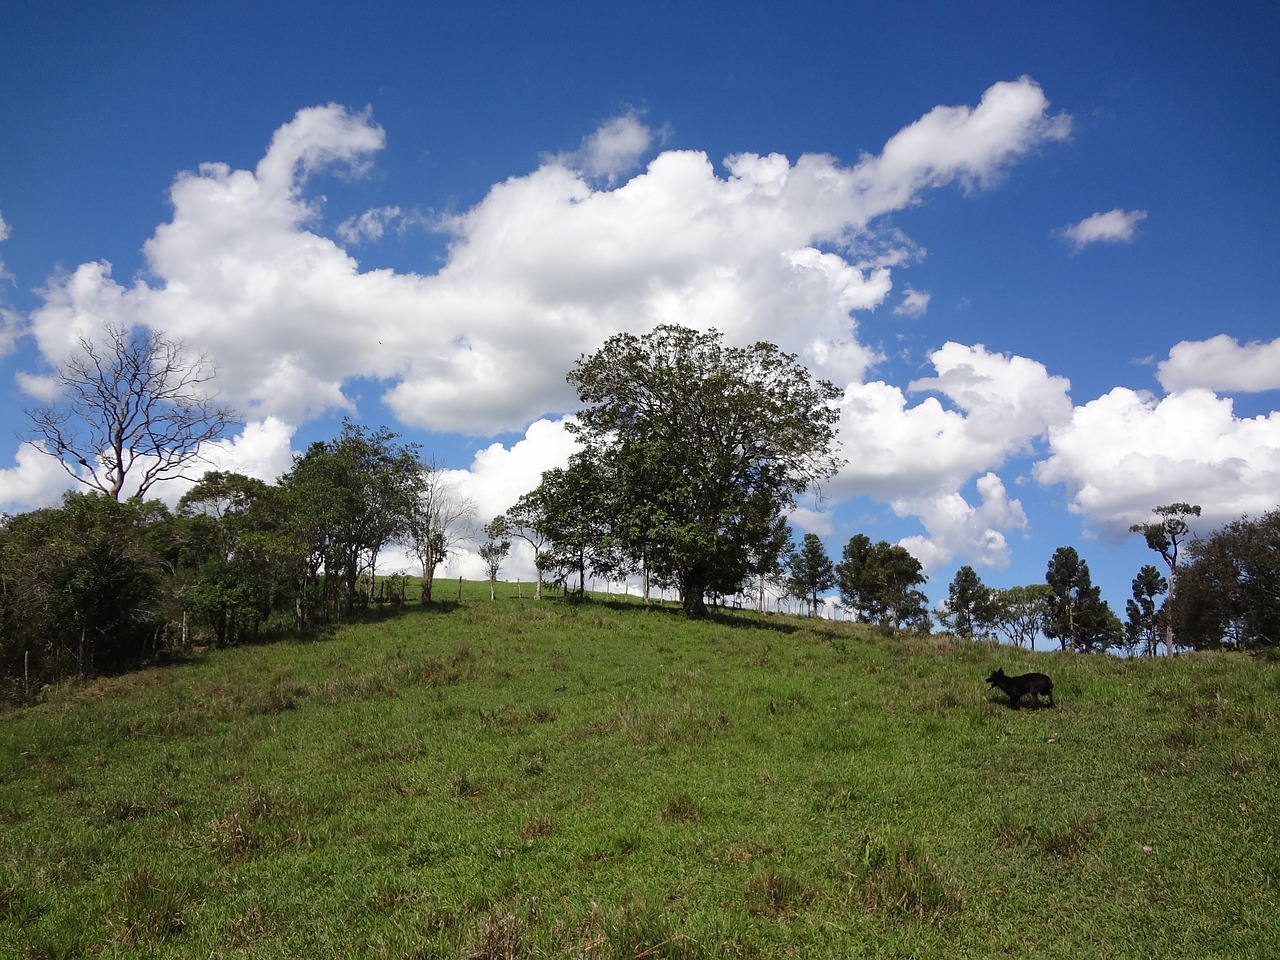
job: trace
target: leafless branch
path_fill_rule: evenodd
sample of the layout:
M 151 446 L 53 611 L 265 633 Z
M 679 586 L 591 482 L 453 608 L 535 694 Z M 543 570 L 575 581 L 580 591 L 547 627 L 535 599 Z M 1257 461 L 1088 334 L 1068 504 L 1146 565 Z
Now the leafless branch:
M 216 364 L 205 354 L 190 355 L 184 343 L 154 330 L 107 325 L 103 343 L 81 336 L 78 353 L 55 367 L 54 379 L 62 393 L 55 402 L 27 411 L 31 427 L 29 438 L 47 453 L 57 458 L 74 479 L 119 500 L 130 478 L 141 497 L 158 481 L 181 477 L 187 465 L 200 459 L 201 448 L 240 421 L 233 409 L 220 403 L 208 387 L 216 375 Z

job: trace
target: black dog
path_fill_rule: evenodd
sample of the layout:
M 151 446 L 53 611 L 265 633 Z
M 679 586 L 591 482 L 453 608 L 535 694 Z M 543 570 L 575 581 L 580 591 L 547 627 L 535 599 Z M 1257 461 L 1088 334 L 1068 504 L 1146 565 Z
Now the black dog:
M 1006 676 L 1002 668 L 998 668 L 986 680 L 990 687 L 999 687 L 1009 698 L 1012 709 L 1019 709 L 1021 697 L 1030 693 L 1034 703 L 1039 704 L 1039 698 L 1041 694 L 1047 695 L 1049 706 L 1054 706 L 1053 693 L 1053 683 L 1049 676 L 1041 673 L 1029 673 L 1012 677 Z

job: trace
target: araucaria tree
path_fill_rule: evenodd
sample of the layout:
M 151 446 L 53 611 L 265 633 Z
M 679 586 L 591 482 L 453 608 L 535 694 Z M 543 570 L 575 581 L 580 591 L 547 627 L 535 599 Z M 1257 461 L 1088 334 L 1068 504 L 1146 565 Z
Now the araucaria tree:
M 1100 594 L 1100 588 L 1092 584 L 1089 568 L 1073 547 L 1059 547 L 1053 555 L 1046 570 L 1046 582 L 1051 591 L 1047 598 L 1043 631 L 1048 638 L 1058 640 L 1062 650 L 1088 652 L 1101 651 L 1123 643 L 1124 631 L 1118 618 Z
M 960 567 L 950 585 L 946 610 L 940 617 L 944 625 L 958 636 L 967 640 L 991 635 L 997 616 L 995 592 L 984 584 L 974 569 L 969 564 Z
M 809 603 L 811 616 L 817 616 L 820 595 L 835 585 L 836 581 L 834 567 L 819 537 L 812 533 L 806 533 L 800 548 L 792 553 L 788 561 L 789 576 L 788 585 L 793 595 Z
M 705 617 L 707 593 L 736 591 L 747 576 L 749 544 L 767 528 L 756 521 L 762 500 L 777 516 L 811 485 L 832 476 L 840 463 L 833 451 L 839 390 L 828 382 L 815 380 L 793 355 L 762 341 L 747 347 L 727 346 L 718 331 L 702 332 L 675 325 L 661 325 L 648 335 L 615 334 L 593 356 L 581 358 L 567 379 L 577 388 L 583 407 L 573 428 L 591 460 L 609 475 L 606 519 L 620 554 L 678 585 L 687 617 Z
M 1168 586 L 1168 603 L 1174 603 L 1176 593 L 1179 555 L 1181 545 L 1191 535 L 1187 518 L 1201 516 L 1201 506 L 1182 502 L 1154 507 L 1153 512 L 1159 519 L 1153 522 L 1132 525 L 1129 531 L 1142 534 L 1149 548 L 1159 553 L 1169 567 Z M 1165 617 L 1166 652 L 1171 655 L 1175 652 L 1174 617 Z
M 184 344 L 149 328 L 130 328 L 107 325 L 103 342 L 81 336 L 78 352 L 55 367 L 52 379 L 61 393 L 55 402 L 26 411 L 30 422 L 28 437 L 38 449 L 56 458 L 74 479 L 119 501 L 126 496 L 143 497 L 156 482 L 180 477 L 200 455 L 201 449 L 239 421 L 235 413 L 208 390 L 217 368 L 205 354 L 191 355 Z

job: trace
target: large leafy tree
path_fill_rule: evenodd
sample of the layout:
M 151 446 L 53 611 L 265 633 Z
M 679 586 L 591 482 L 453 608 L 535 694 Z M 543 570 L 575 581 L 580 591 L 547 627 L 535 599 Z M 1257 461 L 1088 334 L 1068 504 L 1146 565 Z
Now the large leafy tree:
M 537 558 L 540 578 L 549 570 L 557 572 L 556 579 L 567 584 L 573 574 L 577 576 L 576 597 L 581 600 L 585 595 L 587 573 L 606 576 L 618 571 L 622 566 L 609 518 L 610 499 L 614 484 L 601 463 L 581 451 L 571 457 L 566 467 L 545 471 L 537 488 L 522 498 L 517 505 L 524 524 L 534 525 L 550 547 Z
M 1206 538 L 1194 540 L 1187 549 L 1190 560 L 1181 573 L 1178 596 L 1165 605 L 1177 622 L 1180 641 L 1199 650 L 1230 646 L 1252 649 L 1280 646 L 1280 508 L 1255 519 L 1241 518 Z
M 820 595 L 835 585 L 836 581 L 834 566 L 818 536 L 812 533 L 806 533 L 798 549 L 792 552 L 788 561 L 789 578 L 787 583 L 793 595 L 803 599 L 809 604 L 812 617 L 817 615 Z
M 29 437 L 40 450 L 56 458 L 74 479 L 119 501 L 127 495 L 143 498 L 156 482 L 181 477 L 200 456 L 202 448 L 238 422 L 238 417 L 209 389 L 217 368 L 205 354 L 192 354 L 183 343 L 154 330 L 107 325 L 100 341 L 81 336 L 76 353 L 55 366 L 52 379 L 59 389 L 58 400 L 28 411 Z
M 314 442 L 282 480 L 294 535 L 307 545 L 307 561 L 302 572 L 308 604 L 327 614 L 353 609 L 361 576 L 373 577 L 379 552 L 390 543 L 402 538 L 416 511 L 424 473 L 415 446 L 397 443 L 398 434 L 384 428 L 371 432 L 347 420 L 337 440 Z
M 289 591 L 289 572 L 299 553 L 290 541 L 283 540 L 275 533 L 282 519 L 277 489 L 260 480 L 235 473 L 211 471 L 182 497 L 169 535 L 179 548 L 174 590 L 180 603 L 183 640 L 187 638 L 188 616 L 211 631 L 217 648 L 255 637 L 283 590 Z
M 1154 507 L 1153 512 L 1158 519 L 1145 523 L 1132 525 L 1129 531 L 1142 534 L 1148 546 L 1160 555 L 1169 568 L 1168 585 L 1168 599 L 1171 603 L 1176 595 L 1179 557 L 1181 547 L 1191 534 L 1188 519 L 1201 516 L 1201 506 L 1182 502 Z M 1176 647 L 1173 617 L 1165 617 L 1166 652 L 1172 656 Z
M 568 377 L 583 403 L 574 428 L 589 457 L 611 477 L 606 504 L 608 523 L 620 552 L 678 585 L 687 617 L 705 617 L 707 592 L 735 590 L 750 572 L 746 544 L 759 528 L 742 520 L 760 497 L 778 514 L 811 485 L 833 475 L 839 464 L 833 450 L 839 391 L 830 383 L 815 380 L 793 355 L 762 341 L 747 347 L 726 346 L 720 333 L 664 324 L 647 335 L 620 334 L 610 338 L 593 356 L 581 358 Z
M 857 534 L 847 542 L 836 570 L 842 603 L 855 611 L 859 620 L 876 623 L 898 630 L 905 624 L 926 629 L 929 622 L 926 595 L 917 587 L 927 581 L 921 563 L 905 547 L 882 540 L 874 544 L 865 535 Z

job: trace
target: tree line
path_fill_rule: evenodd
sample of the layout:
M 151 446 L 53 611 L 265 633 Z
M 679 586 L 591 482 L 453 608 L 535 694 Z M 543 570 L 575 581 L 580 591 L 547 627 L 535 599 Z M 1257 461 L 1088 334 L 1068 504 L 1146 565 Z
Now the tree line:
M 1173 654 L 1178 650 L 1259 649 L 1280 646 L 1280 509 L 1256 519 L 1242 518 L 1203 538 L 1192 538 L 1189 519 L 1202 513 L 1198 505 L 1175 503 L 1154 508 L 1155 520 L 1132 527 L 1166 563 L 1168 576 L 1153 564 L 1143 565 L 1132 581 L 1123 621 L 1102 597 L 1086 562 L 1072 546 L 1058 547 L 1048 562 L 1044 582 L 1001 589 L 986 586 L 971 565 L 958 568 L 937 617 L 945 628 L 963 639 L 999 639 L 1031 649 L 1041 635 L 1064 650 L 1088 653 L 1116 650 L 1131 655 Z M 806 534 L 800 546 L 790 554 L 780 584 L 791 595 L 806 602 L 815 615 L 824 593 L 836 587 L 840 603 L 862 621 L 894 628 L 930 629 L 926 597 L 917 587 L 926 582 L 920 563 L 902 547 L 856 535 L 846 544 L 841 562 L 833 563 L 817 535 Z
M 208 361 L 152 332 L 110 331 L 105 347 L 82 342 L 83 356 L 55 372 L 64 389 L 62 404 L 32 410 L 33 438 L 90 491 L 66 494 L 61 506 L 0 518 L 0 669 L 10 698 L 16 686 L 127 668 L 198 635 L 217 647 L 334 621 L 374 599 L 404 601 L 404 580 L 378 578 L 378 556 L 396 544 L 421 564 L 421 601 L 430 604 L 436 570 L 465 541 L 475 541 L 492 583 L 516 538 L 526 541 L 537 559 L 537 597 L 548 580 L 582 597 L 588 576 L 639 577 L 646 599 L 653 585 L 676 590 L 687 617 L 703 617 L 717 597 L 752 593 L 763 611 L 767 587 L 786 588 L 815 608 L 833 587 L 858 618 L 894 629 L 931 627 L 921 565 L 904 547 L 855 535 L 834 564 L 813 533 L 796 543 L 785 517 L 799 494 L 832 477 L 843 462 L 835 445 L 838 390 L 771 343 L 727 346 L 720 334 L 666 324 L 643 336 L 617 334 L 567 374 L 579 395 L 576 454 L 479 530 L 474 507 L 449 486 L 446 472 L 386 427 L 372 431 L 346 420 L 338 437 L 312 444 L 274 484 L 230 472 L 206 472 L 172 509 L 146 495 L 152 483 L 192 471 L 202 447 L 236 419 L 197 390 L 213 376 Z M 1074 547 L 1055 551 L 1042 584 L 992 591 L 969 566 L 958 570 L 940 619 L 960 637 L 1002 636 L 1030 646 L 1041 633 L 1070 651 L 1173 648 L 1262 647 L 1280 642 L 1280 512 L 1240 520 L 1205 539 L 1191 539 L 1189 523 L 1200 507 L 1172 503 L 1135 528 L 1166 563 L 1168 575 L 1149 565 L 1135 577 L 1125 623 L 1107 605 Z

